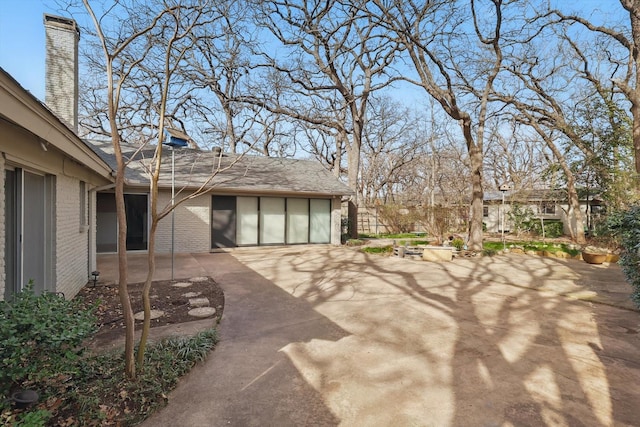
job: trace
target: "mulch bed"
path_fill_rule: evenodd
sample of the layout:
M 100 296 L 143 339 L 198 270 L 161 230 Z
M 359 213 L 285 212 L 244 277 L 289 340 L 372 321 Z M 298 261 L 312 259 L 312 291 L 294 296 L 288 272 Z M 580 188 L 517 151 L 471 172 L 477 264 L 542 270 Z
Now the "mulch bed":
M 222 290 L 214 280 L 207 276 L 206 280 L 198 281 L 192 281 L 188 279 L 168 280 L 153 282 L 150 292 L 151 309 L 163 311 L 164 315 L 156 319 L 151 319 L 151 328 L 200 320 L 204 319 L 191 316 L 187 313 L 194 307 L 190 306 L 187 293 L 198 294 L 196 298 L 208 298 L 210 307 L 217 309 L 215 315 L 209 318 L 215 321 L 221 318 L 224 307 L 224 294 Z M 98 283 L 95 287 L 90 283 L 82 289 L 75 298 L 82 300 L 85 308 L 97 304 L 95 314 L 98 320 L 99 329 L 95 337 L 101 341 L 106 341 L 124 336 L 124 321 L 117 284 L 102 284 Z M 134 313 L 142 311 L 142 293 L 143 283 L 128 284 L 129 293 Z M 177 283 L 191 283 L 188 287 L 173 286 Z M 143 322 L 136 320 L 136 329 L 141 328 Z

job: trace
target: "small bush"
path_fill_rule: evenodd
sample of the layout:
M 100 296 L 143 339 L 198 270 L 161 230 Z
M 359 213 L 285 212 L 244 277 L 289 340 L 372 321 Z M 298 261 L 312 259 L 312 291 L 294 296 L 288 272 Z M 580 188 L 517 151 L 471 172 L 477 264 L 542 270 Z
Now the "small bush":
M 80 343 L 96 329 L 96 321 L 91 311 L 80 310 L 79 301 L 68 301 L 58 295 L 46 292 L 37 296 L 30 285 L 8 301 L 0 301 L 0 393 L 6 396 L 13 387 L 26 380 L 35 382 L 53 375 L 70 374 L 74 371 L 74 363 L 81 355 Z
M 408 233 L 415 228 L 415 224 L 418 220 L 418 216 L 415 210 L 407 208 L 401 205 L 392 204 L 381 205 L 379 209 L 380 220 L 388 229 L 397 234 L 402 233 Z
M 463 250 L 464 246 L 464 240 L 460 238 L 456 238 L 451 241 L 451 246 L 453 246 L 456 250 L 460 251 Z
M 561 221 L 557 221 L 544 221 L 544 236 L 548 238 L 555 238 L 563 236 L 563 224 Z M 533 220 L 530 224 L 530 230 L 535 234 L 541 236 L 543 235 L 542 225 L 539 220 Z
M 507 216 L 513 227 L 513 231 L 515 232 L 516 236 L 519 236 L 521 232 L 526 232 L 530 230 L 533 222 L 535 221 L 534 214 L 533 210 L 529 206 L 524 206 L 518 203 L 513 203 L 510 210 L 507 212 Z
M 393 246 L 389 245 L 388 246 L 374 247 L 365 247 L 360 250 L 365 253 L 376 254 L 388 254 L 393 252 Z
M 622 250 L 619 263 L 628 282 L 633 288 L 631 298 L 639 309 L 640 307 L 640 210 L 640 206 L 634 206 L 626 211 L 616 214 L 610 215 L 608 221 L 610 229 L 620 238 Z
M 497 251 L 493 249 L 488 248 L 484 248 L 486 249 L 483 249 L 482 254 L 484 256 L 489 256 L 491 257 L 497 254 Z
M 144 368 L 138 367 L 136 381 L 124 377 L 124 351 L 116 351 L 87 356 L 77 362 L 77 372 L 63 381 L 57 375 L 38 385 L 44 387 L 38 407 L 30 408 L 26 410 L 5 411 L 0 414 L 0 425 L 32 426 L 41 425 L 71 425 L 76 426 L 117 425 L 126 426 L 137 425 L 159 408 L 166 405 L 168 393 L 177 385 L 179 378 L 189 371 L 195 364 L 205 359 L 218 341 L 216 329 L 208 329 L 192 337 L 174 337 L 163 340 L 156 344 L 150 344 L 146 351 Z

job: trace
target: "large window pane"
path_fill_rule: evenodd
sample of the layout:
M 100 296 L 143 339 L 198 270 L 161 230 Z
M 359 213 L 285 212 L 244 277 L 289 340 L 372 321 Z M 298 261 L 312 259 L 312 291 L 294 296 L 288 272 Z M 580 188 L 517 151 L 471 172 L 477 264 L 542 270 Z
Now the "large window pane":
M 331 200 L 327 199 L 310 199 L 310 243 L 330 243 L 331 239 Z
M 309 199 L 288 198 L 287 201 L 287 244 L 304 243 L 308 243 L 309 239 Z
M 148 241 L 148 203 L 146 194 L 124 194 L 125 204 L 125 209 L 127 225 L 126 250 L 146 250 Z
M 260 244 L 285 244 L 285 198 L 280 198 L 262 197 L 260 200 Z
M 212 248 L 227 248 L 236 246 L 236 221 L 237 217 L 236 198 L 235 196 L 217 196 L 212 196 L 211 224 L 212 230 Z
M 237 197 L 237 230 L 236 243 L 239 245 L 258 245 L 258 197 Z

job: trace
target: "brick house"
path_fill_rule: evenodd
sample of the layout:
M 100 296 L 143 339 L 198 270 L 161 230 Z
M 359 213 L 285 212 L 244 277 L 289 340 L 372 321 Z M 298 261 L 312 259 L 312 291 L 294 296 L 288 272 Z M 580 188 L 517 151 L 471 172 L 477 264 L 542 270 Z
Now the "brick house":
M 191 193 L 206 182 L 218 165 L 225 171 L 217 175 L 207 185 L 207 192 L 176 208 L 174 222 L 175 252 L 207 252 L 219 249 L 242 246 L 302 244 L 340 244 L 341 197 L 350 194 L 350 190 L 317 162 L 313 161 L 232 154 L 188 148 L 176 149 L 173 154 L 168 147 L 163 149 L 163 158 L 159 186 L 159 209 L 170 203 L 172 183 L 171 156 L 175 155 L 175 177 L 173 182 L 177 201 Z M 153 156 L 154 146 L 137 152 L 132 148 L 124 148 L 126 157 L 136 155 L 127 168 L 125 204 L 128 204 L 128 228 L 127 245 L 129 250 L 147 250 L 147 234 L 149 226 L 147 160 Z M 98 230 L 97 243 L 98 252 L 115 252 L 117 231 L 114 195 L 106 191 L 98 194 L 97 213 Z M 159 224 L 156 236 L 156 252 L 171 252 L 171 221 L 167 219 Z M 109 164 L 116 165 L 111 144 L 94 142 L 94 148 Z M 234 166 L 225 170 L 234 161 Z
M 17 83 L 10 75 L 0 68 L 0 167 L 3 171 L 0 180 L 0 238 L 4 242 L 0 250 L 0 299 L 6 298 L 33 280 L 36 291 L 62 292 L 68 298 L 73 297 L 87 281 L 96 264 L 96 253 L 117 251 L 113 172 L 114 164 L 111 144 L 82 140 L 77 136 L 78 116 L 78 30 L 74 20 L 45 14 L 46 46 L 46 100 L 42 103 Z M 340 244 L 340 208 L 342 196 L 351 194 L 350 190 L 316 162 L 310 161 L 246 156 L 212 182 L 208 192 L 190 200 L 176 209 L 173 237 L 170 219 L 161 222 L 157 234 L 157 252 L 170 252 L 173 240 L 176 252 L 207 252 L 227 247 L 278 244 Z M 210 175 L 213 161 L 221 161 L 223 165 L 233 161 L 234 156 L 212 151 L 181 149 L 175 151 L 175 180 L 171 179 L 170 149 L 165 149 L 159 205 L 170 203 L 172 185 L 182 194 L 192 190 Z M 127 247 L 131 250 L 146 251 L 149 222 L 148 205 L 148 181 L 142 157 L 133 161 L 127 170 L 126 199 L 128 226 Z M 185 136 L 177 131 L 173 137 Z M 144 156 L 151 147 L 138 154 Z
M 36 291 L 61 292 L 71 298 L 87 281 L 89 274 L 95 267 L 94 235 L 95 231 L 95 190 L 111 182 L 111 168 L 86 144 L 76 135 L 77 121 L 77 103 L 49 91 L 53 88 L 57 90 L 60 82 L 68 81 L 76 87 L 77 75 L 69 74 L 69 67 L 59 67 L 60 61 L 55 60 L 56 54 L 77 63 L 77 55 L 73 54 L 79 36 L 73 21 L 45 16 L 47 46 L 51 53 L 46 64 L 48 78 L 46 98 L 50 109 L 23 88 L 10 75 L 0 68 L 0 204 L 0 238 L 4 244 L 0 248 L 0 298 L 6 298 L 32 280 Z

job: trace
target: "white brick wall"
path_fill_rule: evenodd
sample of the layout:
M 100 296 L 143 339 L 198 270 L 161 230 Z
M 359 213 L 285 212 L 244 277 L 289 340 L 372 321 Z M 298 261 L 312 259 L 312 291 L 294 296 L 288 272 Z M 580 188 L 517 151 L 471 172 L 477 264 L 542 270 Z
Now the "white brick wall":
M 75 21 L 69 19 L 45 15 L 46 62 L 45 85 L 45 101 L 51 110 L 55 113 L 73 129 L 77 132 L 78 124 L 78 47 L 79 34 Z
M 194 252 L 209 252 L 211 248 L 210 243 L 210 215 L 211 195 L 205 194 L 189 201 L 177 207 L 175 211 L 175 253 Z M 159 223 L 156 235 L 156 243 L 155 248 L 158 253 L 169 253 L 171 250 L 171 213 Z M 161 191 L 159 195 L 158 210 L 170 203 L 171 191 Z
M 191 200 L 176 208 L 175 215 L 175 253 L 196 252 L 210 252 L 211 246 L 210 212 L 211 204 L 211 194 L 206 194 Z M 156 235 L 156 253 L 169 253 L 171 249 L 171 213 L 159 223 Z M 331 219 L 332 223 L 331 240 L 332 245 L 340 245 L 341 239 L 340 233 L 341 209 L 341 202 L 340 198 L 331 199 Z M 170 191 L 160 191 L 158 205 L 159 210 L 170 202 Z
M 57 278 L 56 291 L 64 293 L 67 299 L 72 298 L 88 282 L 88 231 L 80 231 L 79 192 L 79 180 L 58 174 L 56 182 L 56 262 Z
M 341 245 L 341 200 L 339 197 L 331 199 L 331 244 L 337 246 Z

